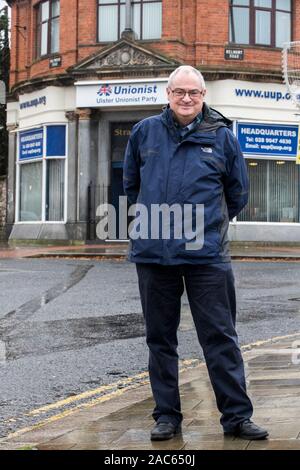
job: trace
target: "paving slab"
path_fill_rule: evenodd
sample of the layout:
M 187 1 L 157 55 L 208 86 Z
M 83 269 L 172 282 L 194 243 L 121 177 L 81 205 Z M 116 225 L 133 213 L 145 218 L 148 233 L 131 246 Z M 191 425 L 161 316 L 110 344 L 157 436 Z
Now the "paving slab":
M 254 412 L 253 419 L 259 424 L 268 428 L 270 436 L 268 440 L 251 442 L 236 438 L 224 436 L 219 422 L 220 417 L 209 380 L 205 364 L 194 363 L 192 367 L 185 367 L 180 376 L 180 387 L 184 417 L 182 433 L 170 441 L 150 442 L 150 431 L 154 423 L 151 416 L 154 405 L 149 382 L 145 382 L 133 389 L 129 389 L 120 396 L 82 409 L 71 411 L 68 416 L 58 418 L 52 422 L 42 422 L 30 429 L 18 432 L 0 441 L 0 450 L 27 448 L 42 450 L 93 450 L 97 449 L 114 450 L 277 450 L 300 450 L 300 365 L 292 362 L 285 351 L 284 357 L 285 369 L 281 367 L 278 350 L 284 345 L 290 345 L 293 340 L 299 339 L 299 333 L 285 339 L 280 338 L 258 343 L 243 352 L 246 368 L 250 373 L 248 377 L 248 391 L 254 403 Z M 290 355 L 294 352 L 290 347 Z

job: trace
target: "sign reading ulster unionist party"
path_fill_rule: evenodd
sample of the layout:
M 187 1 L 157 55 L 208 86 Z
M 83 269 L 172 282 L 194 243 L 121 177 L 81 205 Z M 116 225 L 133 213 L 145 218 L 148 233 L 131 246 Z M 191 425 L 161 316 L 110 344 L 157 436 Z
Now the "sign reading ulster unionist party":
M 76 82 L 76 107 L 115 107 L 134 106 L 157 105 L 165 104 L 167 102 L 166 91 L 167 84 L 166 79 L 158 79 L 155 81 L 148 81 L 136 80 L 131 82 L 125 81 L 93 82 Z
M 294 125 L 272 125 L 248 123 L 242 122 L 244 123 L 237 123 L 237 137 L 241 146 L 243 153 L 247 155 L 269 155 L 281 157 L 288 157 L 295 158 L 297 154 L 298 130 L 298 126 Z
M 37 128 L 37 129 L 26 131 L 20 132 L 19 137 L 19 159 L 21 160 L 35 158 L 42 158 L 43 154 L 43 128 Z

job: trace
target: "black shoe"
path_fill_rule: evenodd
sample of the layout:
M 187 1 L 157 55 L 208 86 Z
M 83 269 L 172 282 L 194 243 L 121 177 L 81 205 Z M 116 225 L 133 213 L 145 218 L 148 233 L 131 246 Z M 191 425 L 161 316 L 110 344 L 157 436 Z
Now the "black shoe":
M 239 424 L 234 431 L 230 432 L 224 432 L 225 435 L 233 435 L 240 438 L 247 440 L 258 440 L 267 438 L 269 434 L 267 430 L 261 427 L 260 427 L 251 421 L 252 420 L 247 419 Z
M 152 441 L 156 441 L 167 440 L 172 438 L 177 434 L 181 432 L 181 424 L 177 425 L 177 426 L 171 423 L 165 422 L 160 422 L 155 425 L 151 432 L 151 439 Z

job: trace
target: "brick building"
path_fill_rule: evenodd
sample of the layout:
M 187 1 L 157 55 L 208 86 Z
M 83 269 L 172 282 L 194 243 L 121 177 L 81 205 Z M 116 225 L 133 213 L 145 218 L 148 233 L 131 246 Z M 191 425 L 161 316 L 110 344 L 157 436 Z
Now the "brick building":
M 10 132 L 8 188 L 8 224 L 11 239 L 43 239 L 82 240 L 95 237 L 94 222 L 98 220 L 97 207 L 102 202 L 116 202 L 122 193 L 122 173 L 124 149 L 132 124 L 147 116 L 158 113 L 166 102 L 165 89 L 169 73 L 180 64 L 190 64 L 200 69 L 206 79 L 208 103 L 234 121 L 234 128 L 246 156 L 251 186 L 249 205 L 230 227 L 230 238 L 238 240 L 283 241 L 300 241 L 300 214 L 299 165 L 295 165 L 298 134 L 298 120 L 295 109 L 282 79 L 281 60 L 283 42 L 300 39 L 300 0 L 13 0 L 9 0 L 12 10 L 10 92 L 8 108 L 8 124 Z

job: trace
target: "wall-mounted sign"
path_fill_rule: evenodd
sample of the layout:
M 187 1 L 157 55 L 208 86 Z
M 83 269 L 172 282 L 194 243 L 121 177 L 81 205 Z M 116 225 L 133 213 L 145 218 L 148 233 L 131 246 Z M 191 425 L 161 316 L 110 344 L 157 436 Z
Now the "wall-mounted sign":
M 108 107 L 158 105 L 167 104 L 167 97 L 166 93 L 167 79 L 159 80 L 153 81 L 147 81 L 137 80 L 130 82 L 126 81 L 94 82 L 80 82 L 76 83 L 76 107 Z
M 20 102 L 20 109 L 22 110 L 27 108 L 36 107 L 42 105 L 46 105 L 47 101 L 46 96 L 42 96 L 35 98 L 28 101 Z
M 297 154 L 298 134 L 298 126 L 294 125 L 276 125 L 258 124 L 239 122 L 237 125 L 237 136 L 242 150 L 245 155 L 251 155 L 274 156 L 295 158 Z
M 19 133 L 19 160 L 31 159 L 42 158 L 43 156 L 43 150 L 44 134 L 42 126 L 41 128 L 25 131 Z
M 66 125 L 49 125 L 47 126 L 46 149 L 46 157 L 57 157 L 66 155 Z
M 52 68 L 60 67 L 62 63 L 62 60 L 60 56 L 58 57 L 56 57 L 49 59 L 49 67 Z
M 244 58 L 244 51 L 243 49 L 233 48 L 225 48 L 224 53 L 224 58 L 227 60 L 243 60 Z

